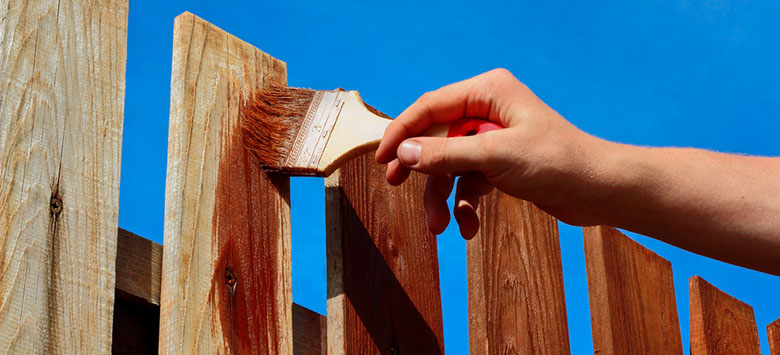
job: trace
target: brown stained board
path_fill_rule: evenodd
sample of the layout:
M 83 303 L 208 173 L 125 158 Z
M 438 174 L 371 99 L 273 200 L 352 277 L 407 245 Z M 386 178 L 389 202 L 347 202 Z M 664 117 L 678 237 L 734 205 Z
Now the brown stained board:
M 469 338 L 471 354 L 560 354 L 569 353 L 569 346 L 561 258 L 556 219 L 540 210 L 531 203 L 494 191 L 481 200 L 478 210 L 481 224 L 479 234 L 467 243 L 469 296 Z
M 606 226 L 596 226 L 583 228 L 594 351 L 603 354 L 626 354 L 630 353 L 653 354 L 682 354 L 683 350 L 676 306 L 671 263 L 624 235 L 614 228 Z
M 710 354 L 760 354 L 760 344 L 753 310 L 751 306 L 725 293 L 698 276 L 694 276 L 689 279 L 690 305 L 690 333 L 691 355 Z
M 116 302 L 114 312 L 112 354 L 128 354 L 157 353 L 159 328 L 159 299 L 163 246 L 120 228 L 118 232 L 116 264 Z M 293 337 L 293 353 L 297 355 L 322 354 L 325 348 L 326 330 L 325 317 L 296 304 L 292 304 Z
M 143 302 L 159 306 L 160 300 L 160 289 L 163 246 L 123 229 L 118 229 L 116 264 L 116 281 L 115 286 L 118 291 L 140 298 Z
M 118 232 L 116 262 L 116 294 L 113 318 L 112 354 L 149 354 L 156 353 L 158 348 L 159 328 L 159 316 L 160 282 L 163 246 L 120 228 Z
M 289 195 L 289 177 L 273 176 L 263 171 L 255 157 L 244 148 L 240 134 L 239 109 L 255 90 L 269 84 L 286 85 L 286 64 L 189 13 L 184 13 L 174 20 L 174 36 L 164 241 L 163 270 L 161 298 L 160 352 L 174 354 L 255 353 L 288 354 L 292 349 L 292 336 Z
M 320 355 L 326 353 L 327 339 L 326 329 L 327 325 L 326 317 L 314 312 L 294 303 L 292 307 L 293 331 L 293 355 Z
M 16 354 L 107 353 L 111 347 L 112 311 L 114 304 L 114 281 L 124 97 L 128 0 L 87 1 L 73 0 L 6 0 L 0 6 L 0 352 Z
M 326 179 L 326 212 L 328 272 L 328 313 L 327 338 L 329 354 L 436 354 L 443 353 L 443 334 L 436 237 L 426 229 L 422 198 L 425 178 L 414 172 L 406 183 L 394 188 L 386 183 L 384 167 L 377 165 L 371 152 L 350 161 Z
M 771 323 L 767 327 L 767 334 L 769 341 L 770 355 L 780 355 L 780 318 Z

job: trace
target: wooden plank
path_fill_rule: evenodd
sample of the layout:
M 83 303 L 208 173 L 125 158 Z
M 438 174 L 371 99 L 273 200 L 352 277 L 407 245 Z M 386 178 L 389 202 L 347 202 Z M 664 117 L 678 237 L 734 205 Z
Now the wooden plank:
M 142 299 L 147 303 L 159 306 L 160 302 L 160 284 L 163 246 L 120 228 L 118 232 L 116 262 L 116 289 L 133 296 Z
M 327 322 L 326 317 L 299 305 L 294 303 L 292 307 L 293 329 L 293 355 L 321 355 L 326 354 L 327 344 Z
M 112 348 L 112 354 L 156 353 L 158 348 L 159 326 L 159 297 L 163 246 L 120 228 L 118 233 L 116 264 L 116 303 L 114 311 L 114 326 Z M 293 303 L 292 308 L 293 338 L 293 351 L 295 355 L 322 354 L 326 348 L 326 318 L 318 313 Z
M 0 352 L 24 354 L 57 353 L 105 353 L 110 351 L 111 339 L 121 146 L 124 97 L 128 0 L 95 1 L 9 0 L 0 4 Z
M 671 263 L 622 234 L 614 228 L 605 226 L 583 227 L 594 351 L 601 354 L 625 354 L 632 353 L 655 354 L 682 354 L 683 350 L 676 306 Z
M 691 355 L 708 354 L 760 354 L 760 343 L 752 307 L 725 293 L 698 276 L 694 276 L 689 279 L 690 305 L 690 333 Z
M 771 323 L 767 327 L 767 334 L 769 341 L 770 355 L 780 355 L 780 318 Z
M 443 352 L 443 334 L 436 237 L 427 231 L 422 201 L 424 177 L 415 173 L 401 186 L 395 188 L 386 183 L 384 168 L 376 164 L 371 152 L 349 162 L 326 179 L 326 212 L 328 272 L 327 336 L 328 354 L 411 354 L 438 354 Z
M 482 199 L 478 211 L 481 223 L 480 233 L 467 243 L 469 298 L 469 340 L 471 354 L 517 353 L 522 354 L 558 354 L 569 353 L 569 345 L 561 259 L 557 221 L 528 202 L 494 191 Z
M 160 352 L 173 354 L 212 353 L 259 353 L 286 354 L 292 352 L 291 281 L 289 205 L 289 177 L 273 176 L 261 170 L 256 158 L 243 147 L 239 123 L 241 103 L 265 84 L 286 85 L 286 65 L 190 13 L 185 13 L 175 18 L 166 201 L 161 309 Z
M 160 309 L 158 305 L 148 302 L 144 299 L 117 289 L 116 291 L 113 321 L 112 343 L 111 353 L 115 355 L 124 354 L 156 354 L 158 349 Z

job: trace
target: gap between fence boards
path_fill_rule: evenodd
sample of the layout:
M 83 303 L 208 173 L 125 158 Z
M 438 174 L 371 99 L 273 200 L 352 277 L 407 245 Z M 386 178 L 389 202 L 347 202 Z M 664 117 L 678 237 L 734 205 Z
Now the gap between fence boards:
M 117 242 L 116 267 L 116 302 L 112 350 L 113 354 L 130 353 L 142 353 L 137 350 L 157 349 L 157 337 L 159 325 L 160 282 L 161 278 L 163 246 L 119 227 Z M 293 329 L 293 344 L 294 354 L 321 354 L 326 342 L 326 317 L 294 303 L 292 307 Z

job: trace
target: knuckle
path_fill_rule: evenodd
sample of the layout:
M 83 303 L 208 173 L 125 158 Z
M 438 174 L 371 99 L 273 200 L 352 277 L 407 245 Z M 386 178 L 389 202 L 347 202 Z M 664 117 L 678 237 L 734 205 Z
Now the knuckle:
M 429 152 L 428 156 L 421 159 L 421 163 L 425 164 L 428 167 L 434 169 L 440 169 L 446 166 L 448 161 L 448 139 L 436 139 L 432 141 L 428 150 Z
M 433 93 L 432 91 L 429 91 L 424 93 L 417 99 L 418 104 L 419 103 L 425 105 L 429 103 L 432 97 Z
M 511 77 L 513 78 L 514 76 L 508 69 L 504 68 L 496 68 L 488 72 L 492 75 L 501 78 Z

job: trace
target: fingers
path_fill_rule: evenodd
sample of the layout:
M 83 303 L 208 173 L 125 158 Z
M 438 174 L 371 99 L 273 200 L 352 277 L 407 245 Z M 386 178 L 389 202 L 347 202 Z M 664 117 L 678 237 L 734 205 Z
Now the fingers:
M 434 137 L 417 137 L 406 140 L 398 147 L 397 161 L 402 165 L 413 170 L 429 174 L 435 174 L 456 173 L 470 171 L 486 172 L 498 168 L 490 164 L 492 149 L 490 139 L 495 137 L 495 132 L 487 132 L 476 136 L 444 138 Z M 396 176 L 398 168 L 394 168 L 392 177 L 397 180 Z
M 474 237 L 477 233 L 479 229 L 479 219 L 476 210 L 479 204 L 479 198 L 484 195 L 492 191 L 493 186 L 486 181 L 483 175 L 471 172 L 464 175 L 459 179 L 455 197 L 455 205 L 453 210 L 453 214 L 459 226 L 460 232 L 464 239 L 468 240 Z
M 399 185 L 405 181 L 409 176 L 412 170 L 402 165 L 397 159 L 388 163 L 386 174 L 386 178 L 389 184 L 395 186 Z
M 447 174 L 441 175 L 432 175 L 428 177 L 426 184 L 424 195 L 424 203 L 426 211 L 428 228 L 433 233 L 438 235 L 444 231 L 449 223 L 450 218 L 449 209 L 447 205 L 447 199 L 451 193 L 454 181 L 454 176 Z
M 386 130 L 375 157 L 379 163 L 388 163 L 396 158 L 396 147 L 407 138 L 416 136 L 423 133 L 433 124 L 449 122 L 464 117 L 484 118 L 495 121 L 500 122 L 501 103 L 496 101 L 500 96 L 496 88 L 508 84 L 521 84 L 507 70 L 497 69 L 469 79 L 449 85 L 435 91 L 427 93 L 422 96 L 395 119 Z

